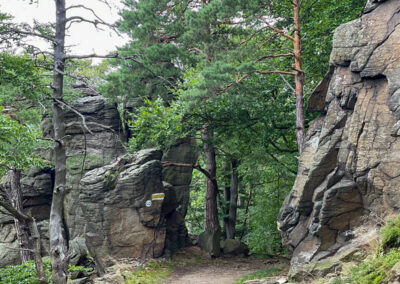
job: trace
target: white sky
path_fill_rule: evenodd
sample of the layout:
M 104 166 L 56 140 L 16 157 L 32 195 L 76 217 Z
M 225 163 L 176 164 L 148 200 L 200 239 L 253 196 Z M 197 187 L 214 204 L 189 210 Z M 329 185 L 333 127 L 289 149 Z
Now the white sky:
M 71 26 L 66 39 L 66 45 L 71 46 L 72 54 L 89 54 L 94 52 L 98 54 L 105 54 L 116 49 L 116 46 L 122 46 L 128 39 L 121 37 L 106 27 L 100 27 L 104 30 L 99 30 L 87 23 L 79 23 Z M 14 21 L 19 23 L 23 22 L 32 23 L 34 19 L 42 23 L 55 22 L 55 7 L 54 0 L 39 0 L 37 4 L 29 4 L 30 0 L 0 0 L 0 11 L 14 16 Z M 123 7 L 119 0 L 108 0 L 110 7 L 98 0 L 66 0 L 67 6 L 82 4 L 93 9 L 97 15 L 109 23 L 113 23 L 119 18 L 118 13 L 119 7 Z M 79 9 L 72 9 L 68 11 L 67 16 L 78 15 L 90 19 L 94 19 L 90 12 Z M 36 46 L 38 44 L 43 48 L 46 44 L 35 42 Z

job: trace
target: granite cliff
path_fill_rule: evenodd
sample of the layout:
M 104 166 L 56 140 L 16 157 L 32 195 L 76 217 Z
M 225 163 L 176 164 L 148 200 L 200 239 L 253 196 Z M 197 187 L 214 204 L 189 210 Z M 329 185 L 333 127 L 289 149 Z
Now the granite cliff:
M 278 217 L 278 222 L 285 244 L 292 255 L 292 273 L 299 271 L 304 264 L 346 254 L 367 244 L 378 237 L 378 231 L 383 222 L 399 212 L 400 204 L 400 67 L 400 2 L 396 0 L 379 1 L 370 0 L 367 5 L 361 18 L 342 25 L 335 30 L 333 42 L 333 48 L 330 59 L 330 71 L 312 95 L 309 102 L 308 111 L 321 113 L 321 116 L 312 122 L 308 132 L 304 151 L 299 160 L 298 174 L 290 195 L 286 198 Z

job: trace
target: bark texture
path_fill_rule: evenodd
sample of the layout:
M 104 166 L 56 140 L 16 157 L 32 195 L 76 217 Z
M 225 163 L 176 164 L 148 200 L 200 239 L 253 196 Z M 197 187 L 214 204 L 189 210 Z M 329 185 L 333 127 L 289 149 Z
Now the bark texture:
M 30 240 L 29 221 L 24 219 L 19 219 L 14 216 L 15 229 L 16 229 L 18 241 L 22 263 L 33 259 L 32 248 L 32 241 Z M 23 213 L 22 194 L 20 181 L 21 177 L 21 171 L 14 168 L 10 172 L 11 183 L 9 188 L 6 188 L 7 197 L 14 209 L 18 211 Z
M 206 179 L 206 198 L 205 221 L 205 229 L 213 229 L 220 230 L 220 225 L 218 219 L 217 195 L 218 191 L 218 187 L 216 179 L 216 156 L 214 147 L 212 143 L 213 135 L 213 131 L 207 126 L 205 126 L 202 132 L 201 138 L 203 142 L 203 146 L 206 163 L 206 169 L 210 176 L 210 177 Z
M 299 0 L 293 0 L 294 14 L 294 22 L 295 26 L 294 39 L 293 43 L 294 45 L 295 73 L 295 77 L 296 113 L 296 133 L 298 148 L 299 155 L 302 153 L 304 145 L 305 134 L 304 115 L 304 102 L 303 93 L 304 77 L 304 73 L 302 69 L 301 48 L 301 44 L 300 25 L 301 27 L 300 18 L 300 5 Z
M 232 167 L 230 181 L 229 195 L 229 199 L 227 198 L 229 202 L 228 213 L 227 221 L 225 226 L 226 234 L 226 238 L 229 239 L 234 239 L 235 237 L 236 232 L 235 228 L 236 224 L 237 206 L 238 198 L 238 185 L 239 187 L 237 168 L 238 164 L 238 160 L 233 160 L 232 163 Z
M 66 152 L 64 140 L 65 138 L 65 127 L 64 111 L 62 107 L 63 95 L 63 88 L 65 59 L 64 58 L 66 19 L 65 0 L 56 0 L 56 42 L 54 48 L 54 74 L 52 86 L 53 90 L 52 98 L 53 100 L 52 106 L 53 114 L 54 136 L 55 144 L 54 152 L 55 158 L 55 179 L 50 216 L 49 234 L 50 236 L 50 250 L 52 269 L 52 273 L 53 281 L 58 284 L 67 283 L 67 246 L 63 230 L 64 219 L 63 212 L 63 203 L 66 190 Z

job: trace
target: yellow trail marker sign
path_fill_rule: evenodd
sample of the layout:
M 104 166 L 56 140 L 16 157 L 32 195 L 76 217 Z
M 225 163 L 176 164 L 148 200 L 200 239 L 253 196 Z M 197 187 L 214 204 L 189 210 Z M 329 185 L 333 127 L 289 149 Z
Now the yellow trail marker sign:
M 166 193 L 156 193 L 152 194 L 152 200 L 164 200 L 165 194 Z

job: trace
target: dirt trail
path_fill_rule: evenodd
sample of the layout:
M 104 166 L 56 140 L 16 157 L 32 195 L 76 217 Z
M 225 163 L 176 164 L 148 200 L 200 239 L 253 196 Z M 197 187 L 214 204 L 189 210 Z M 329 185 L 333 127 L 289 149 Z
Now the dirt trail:
M 274 267 L 287 263 L 281 259 L 267 259 L 245 258 L 220 258 L 213 260 L 209 260 L 204 263 L 180 266 L 175 267 L 174 271 L 168 278 L 165 284 L 233 284 L 235 281 L 248 274 Z

